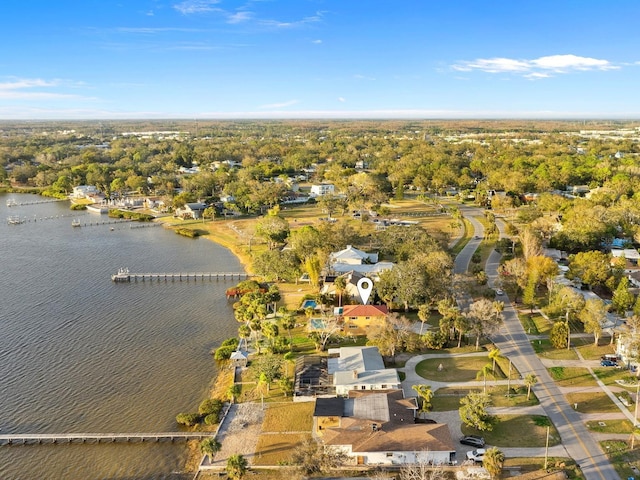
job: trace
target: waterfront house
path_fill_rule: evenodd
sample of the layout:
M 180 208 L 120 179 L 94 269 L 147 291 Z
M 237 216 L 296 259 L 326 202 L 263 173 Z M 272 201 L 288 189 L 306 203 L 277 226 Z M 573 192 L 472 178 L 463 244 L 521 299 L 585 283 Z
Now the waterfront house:
M 186 203 L 182 208 L 177 208 L 175 212 L 175 216 L 180 218 L 187 219 L 198 219 L 202 218 L 204 210 L 208 207 L 205 203 L 197 202 L 192 203 Z
M 350 391 L 348 398 L 317 398 L 314 414 L 314 435 L 325 445 L 329 445 L 342 450 L 356 465 L 398 465 L 418 463 L 428 463 L 436 465 L 447 465 L 455 462 L 455 449 L 449 429 L 446 424 L 429 424 L 415 423 L 417 407 L 416 398 L 405 398 L 401 389 L 379 392 Z
M 324 183 L 322 184 L 316 184 L 311 186 L 310 193 L 310 197 L 319 197 L 327 195 L 333 195 L 335 192 L 335 186 L 332 184 Z

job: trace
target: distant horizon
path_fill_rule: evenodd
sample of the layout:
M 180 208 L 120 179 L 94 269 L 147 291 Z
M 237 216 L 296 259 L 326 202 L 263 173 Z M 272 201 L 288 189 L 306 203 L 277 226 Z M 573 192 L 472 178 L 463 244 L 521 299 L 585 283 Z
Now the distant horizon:
M 0 120 L 116 120 L 161 118 L 246 119 L 437 119 L 640 119 L 640 98 L 637 94 L 640 34 L 635 21 L 640 15 L 640 3 L 633 0 L 610 2 L 526 2 L 457 0 L 437 2 L 370 0 L 364 4 L 332 0 L 145 0 L 86 2 L 32 0 L 6 4 L 0 22 L 0 41 L 5 46 L 0 63 Z

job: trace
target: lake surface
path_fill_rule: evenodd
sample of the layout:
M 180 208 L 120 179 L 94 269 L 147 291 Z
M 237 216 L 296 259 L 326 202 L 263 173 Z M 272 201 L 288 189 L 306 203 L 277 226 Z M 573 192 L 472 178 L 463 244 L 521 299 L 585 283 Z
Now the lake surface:
M 175 419 L 177 413 L 197 410 L 199 402 L 206 397 L 216 367 L 210 352 L 224 339 L 236 335 L 237 324 L 223 292 L 235 282 L 210 280 L 113 283 L 109 277 L 123 266 L 135 272 L 243 271 L 237 259 L 227 250 L 206 239 L 187 239 L 161 227 L 131 228 L 129 223 L 72 228 L 73 217 L 85 223 L 109 220 L 106 215 L 70 211 L 68 202 L 6 207 L 8 197 L 20 202 L 44 200 L 36 195 L 0 195 L 0 428 L 3 433 L 179 432 Z M 177 479 L 184 465 L 186 448 L 184 442 L 152 444 L 97 444 L 0 446 L 0 479 L 26 479 Z M 22 225 L 8 225 L 5 219 L 11 214 L 29 220 Z

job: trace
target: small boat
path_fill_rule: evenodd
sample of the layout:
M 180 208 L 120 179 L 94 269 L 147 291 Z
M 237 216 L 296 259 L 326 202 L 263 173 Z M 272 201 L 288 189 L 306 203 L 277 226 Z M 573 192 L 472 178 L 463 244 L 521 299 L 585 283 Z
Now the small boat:
M 80 220 L 76 219 L 75 218 L 72 222 L 72 227 L 81 227 L 81 225 Z
M 11 207 L 16 206 L 18 205 L 15 199 L 11 198 L 9 198 L 6 202 L 7 207 Z
M 14 225 L 21 224 L 25 223 L 25 219 L 18 216 L 9 216 L 7 219 L 7 223 L 10 225 Z
M 117 274 L 110 275 L 113 282 L 128 282 L 130 281 L 130 277 L 128 268 L 120 268 Z

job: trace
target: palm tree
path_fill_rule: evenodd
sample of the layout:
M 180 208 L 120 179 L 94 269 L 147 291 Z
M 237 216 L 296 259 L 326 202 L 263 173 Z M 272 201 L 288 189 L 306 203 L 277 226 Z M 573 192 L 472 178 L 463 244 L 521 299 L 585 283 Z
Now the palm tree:
M 215 438 L 211 437 L 212 438 L 207 438 L 201 441 L 200 445 L 200 449 L 203 454 L 208 456 L 210 462 L 213 462 L 214 457 L 217 452 L 221 450 L 221 444 Z
M 527 400 L 529 400 L 532 386 L 536 384 L 538 380 L 537 379 L 536 375 L 532 373 L 530 373 L 525 376 L 524 381 L 524 382 L 528 389 L 527 396 Z
M 492 361 L 492 372 L 495 378 L 495 368 L 497 359 L 502 358 L 501 352 L 500 352 L 499 348 L 496 347 L 489 351 L 488 356 Z
M 419 306 L 418 315 L 419 320 L 420 318 L 421 324 L 420 335 L 424 334 L 423 333 L 423 329 L 425 321 L 427 321 L 429 317 L 430 311 L 429 307 L 427 304 L 423 304 Z
M 244 475 L 246 474 L 248 466 L 247 460 L 243 456 L 239 454 L 235 454 L 228 457 L 226 468 L 226 472 L 230 479 L 235 480 L 241 480 Z
M 336 292 L 339 294 L 339 307 L 342 307 L 342 297 L 344 290 L 345 292 L 347 282 L 343 275 L 334 279 L 334 284 Z
M 430 411 L 432 407 L 431 403 L 431 399 L 433 398 L 434 393 L 431 389 L 431 385 L 413 385 L 412 388 L 416 391 L 418 395 L 422 400 L 422 404 L 421 411 L 426 412 Z
M 487 375 L 492 373 L 492 366 L 489 362 L 488 364 L 484 365 L 478 373 L 476 377 L 477 380 L 481 377 L 482 377 L 484 381 L 483 391 L 486 395 L 486 381 Z
M 504 463 L 505 457 L 504 453 L 497 448 L 493 447 L 487 450 L 483 458 L 483 466 L 490 474 L 492 479 L 498 478 L 501 472 Z

